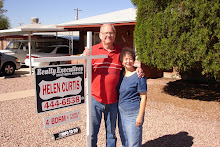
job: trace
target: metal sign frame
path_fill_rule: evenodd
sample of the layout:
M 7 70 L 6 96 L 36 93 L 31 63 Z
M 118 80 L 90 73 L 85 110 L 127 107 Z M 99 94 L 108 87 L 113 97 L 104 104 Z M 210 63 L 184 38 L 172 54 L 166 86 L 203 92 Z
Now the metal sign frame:
M 93 59 L 106 58 L 109 56 L 107 55 L 95 55 L 93 56 L 77 56 L 53 57 L 39 58 L 35 58 L 34 57 L 33 62 L 44 62 L 61 61 L 77 60 L 81 60 L 85 59 L 86 61 L 87 66 L 86 70 L 87 78 L 87 95 L 86 99 L 87 107 L 87 147 L 91 147 L 91 89 L 92 73 L 92 69 L 91 60 Z M 90 31 L 88 32 L 87 33 L 87 46 L 92 52 L 92 32 Z

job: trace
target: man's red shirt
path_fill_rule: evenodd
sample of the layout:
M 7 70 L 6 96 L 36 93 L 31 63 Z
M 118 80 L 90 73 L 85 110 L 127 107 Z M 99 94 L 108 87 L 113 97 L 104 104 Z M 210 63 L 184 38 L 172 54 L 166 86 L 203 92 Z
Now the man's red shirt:
M 109 52 L 105 50 L 101 42 L 100 44 L 94 45 L 92 48 L 92 55 L 108 55 L 108 58 L 96 59 L 92 59 L 92 89 L 92 94 L 95 98 L 95 99 L 101 103 L 108 104 L 112 104 L 118 101 L 117 90 L 116 92 L 116 87 L 118 83 L 120 75 L 120 71 L 122 67 L 122 65 L 119 58 L 120 54 L 122 48 L 116 45 L 114 45 L 114 49 Z

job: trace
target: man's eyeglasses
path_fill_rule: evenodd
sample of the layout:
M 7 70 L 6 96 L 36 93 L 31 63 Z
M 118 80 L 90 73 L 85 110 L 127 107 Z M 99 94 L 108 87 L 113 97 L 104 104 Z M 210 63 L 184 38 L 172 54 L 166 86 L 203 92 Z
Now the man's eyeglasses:
M 108 36 L 112 36 L 116 33 L 112 32 L 103 32 L 105 33 L 101 32 L 101 33 L 106 36 L 110 35 Z

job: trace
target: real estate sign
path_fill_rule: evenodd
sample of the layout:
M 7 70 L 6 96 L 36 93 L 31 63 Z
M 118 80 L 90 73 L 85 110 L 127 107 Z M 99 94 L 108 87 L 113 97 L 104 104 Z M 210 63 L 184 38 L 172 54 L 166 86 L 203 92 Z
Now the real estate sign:
M 81 119 L 81 114 L 80 110 L 77 110 L 73 111 L 60 114 L 53 116 L 45 117 L 44 120 L 44 128 L 46 129 L 54 127 L 61 125 L 66 124 L 70 122 L 73 122 Z
M 36 95 L 37 109 L 37 113 L 39 113 L 53 110 L 61 108 L 67 107 L 84 103 L 84 81 L 85 77 L 84 72 L 84 65 L 82 64 L 71 65 L 73 64 L 69 65 L 61 65 L 57 66 L 43 67 L 35 68 L 35 77 Z

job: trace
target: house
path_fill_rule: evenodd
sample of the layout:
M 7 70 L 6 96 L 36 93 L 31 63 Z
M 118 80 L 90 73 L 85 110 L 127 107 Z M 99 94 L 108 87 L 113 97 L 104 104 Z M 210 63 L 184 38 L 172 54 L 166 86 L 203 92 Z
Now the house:
M 123 47 L 126 46 L 133 48 L 134 47 L 133 40 L 133 33 L 136 22 L 136 9 L 132 8 L 127 9 L 114 12 L 96 16 L 91 17 L 73 21 L 60 24 L 58 24 L 58 27 L 63 27 L 63 28 L 68 30 L 69 31 L 78 31 L 80 32 L 79 36 L 80 40 L 80 43 L 79 50 L 83 50 L 86 45 L 86 35 L 87 31 L 92 31 L 93 33 L 93 45 L 99 43 L 100 41 L 98 35 L 99 37 L 99 29 L 102 24 L 106 23 L 110 23 L 114 25 L 116 29 L 116 36 L 115 43 Z
M 83 51 L 86 45 L 87 41 L 87 31 L 92 31 L 93 35 L 93 45 L 98 43 L 100 42 L 99 35 L 99 30 L 101 25 L 107 23 L 109 23 L 115 26 L 116 30 L 116 34 L 115 43 L 120 46 L 123 47 L 129 47 L 135 49 L 135 47 L 133 37 L 133 33 L 135 28 L 136 20 L 136 13 L 137 9 L 133 8 L 128 8 L 130 9 L 126 9 L 109 13 L 95 16 L 78 20 L 73 21 L 60 24 L 56 26 L 61 27 L 69 31 L 79 31 L 79 49 L 77 50 Z M 158 68 L 152 68 L 143 64 L 141 64 L 141 66 L 144 71 L 147 78 L 153 78 L 162 77 L 163 72 L 162 71 L 157 69 Z

